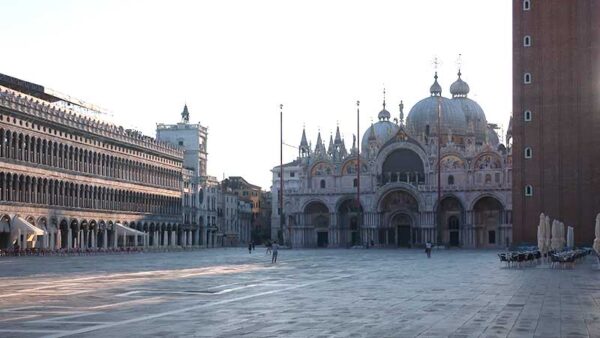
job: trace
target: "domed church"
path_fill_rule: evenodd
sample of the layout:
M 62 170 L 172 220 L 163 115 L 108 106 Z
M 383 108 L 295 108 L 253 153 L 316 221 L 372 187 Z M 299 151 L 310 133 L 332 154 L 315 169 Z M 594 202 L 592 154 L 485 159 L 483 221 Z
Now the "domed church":
M 348 150 L 337 126 L 335 137 L 330 136 L 327 148 L 319 131 L 314 149 L 308 142 L 303 129 L 297 160 L 283 165 L 284 200 L 283 217 L 279 210 L 280 166 L 273 168 L 273 213 L 272 217 L 273 239 L 279 238 L 292 247 L 347 247 L 366 244 L 384 247 L 419 247 L 428 241 L 449 247 L 483 248 L 504 247 L 512 242 L 511 208 L 511 149 L 500 143 L 495 124 L 488 123 L 482 107 L 468 96 L 470 89 L 459 70 L 458 78 L 450 87 L 451 98 L 444 97 L 436 73 L 428 95 L 411 107 L 405 122 L 404 103 L 400 101 L 398 118 L 392 118 L 392 114 L 387 110 L 384 93 L 383 108 L 377 115 L 378 121 L 367 127 L 360 141 L 360 153 L 356 143 Z M 360 195 L 356 191 L 360 183 Z

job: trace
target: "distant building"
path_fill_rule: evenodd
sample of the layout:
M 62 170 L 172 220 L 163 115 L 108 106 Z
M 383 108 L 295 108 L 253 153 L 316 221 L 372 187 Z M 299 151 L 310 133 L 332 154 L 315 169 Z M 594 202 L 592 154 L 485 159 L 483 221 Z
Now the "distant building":
M 579 245 L 591 245 L 594 239 L 595 216 L 600 210 L 600 0 L 561 1 L 557 0 L 513 0 L 513 110 L 512 127 L 509 134 L 514 140 L 514 177 L 512 193 L 514 217 L 514 240 L 520 243 L 536 243 L 537 229 L 541 212 L 574 227 L 575 243 Z
M 450 87 L 451 98 L 443 97 L 437 74 L 429 95 L 414 105 L 410 111 L 404 124 L 403 102 L 400 102 L 399 117 L 392 120 L 384 98 L 377 122 L 366 128 L 358 145 L 355 139 L 349 151 L 339 129 L 331 136 L 327 147 L 319 132 L 314 148 L 310 147 L 304 129 L 301 136 L 298 159 L 284 165 L 282 178 L 279 166 L 273 167 L 272 202 L 272 237 L 281 239 L 293 247 L 345 247 L 370 243 L 380 246 L 409 246 L 422 245 L 427 241 L 450 246 L 486 248 L 503 247 L 512 241 L 511 214 L 511 150 L 501 143 L 493 125 L 488 123 L 485 113 L 478 103 L 467 97 L 470 89 L 459 70 L 457 79 Z M 280 182 L 284 182 L 283 215 L 279 204 Z M 360 148 L 360 180 L 358 174 L 358 148 Z M 359 203 L 356 192 L 360 181 L 361 194 Z M 437 185 L 439 172 L 442 185 Z M 442 195 L 438 199 L 438 186 Z M 441 110 L 438 121 L 438 106 Z
M 230 189 L 241 198 L 248 200 L 252 203 L 252 214 L 251 229 L 255 235 L 251 238 L 256 242 L 262 242 L 270 237 L 270 206 L 264 204 L 264 193 L 259 186 L 254 185 L 248 182 L 244 178 L 237 176 L 231 176 L 222 182 L 223 185 Z M 264 217 L 268 214 L 268 217 Z
M 239 232 L 240 244 L 245 245 L 252 241 L 251 234 L 252 216 L 253 218 L 252 209 L 252 203 L 250 200 L 240 197 L 238 200 L 238 206 L 239 228 Z
M 207 176 L 207 150 L 208 128 L 198 123 L 189 123 L 189 113 L 187 105 L 185 105 L 181 114 L 181 122 L 174 124 L 157 123 L 156 135 L 157 139 L 166 142 L 184 149 L 184 160 L 183 167 L 193 171 L 196 177 Z
M 216 178 L 212 176 L 206 176 L 200 178 L 198 198 L 199 202 L 199 223 L 202 230 L 203 228 L 203 243 L 205 243 L 206 247 L 212 247 L 219 246 L 218 238 L 223 235 L 221 228 L 218 225 L 218 205 L 221 198 L 221 189 L 220 184 Z

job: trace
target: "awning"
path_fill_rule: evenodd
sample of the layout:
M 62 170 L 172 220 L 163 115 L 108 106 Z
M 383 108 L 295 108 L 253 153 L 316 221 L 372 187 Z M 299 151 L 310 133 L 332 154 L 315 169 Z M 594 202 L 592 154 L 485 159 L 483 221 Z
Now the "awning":
M 144 236 L 147 234 L 139 231 L 123 225 L 119 223 L 115 223 L 115 230 L 119 233 L 123 233 L 130 236 Z
M 19 228 L 23 234 L 32 234 L 40 236 L 46 234 L 46 231 L 43 230 L 33 225 L 22 218 L 17 216 L 13 218 L 13 225 L 12 229 L 15 233 Z

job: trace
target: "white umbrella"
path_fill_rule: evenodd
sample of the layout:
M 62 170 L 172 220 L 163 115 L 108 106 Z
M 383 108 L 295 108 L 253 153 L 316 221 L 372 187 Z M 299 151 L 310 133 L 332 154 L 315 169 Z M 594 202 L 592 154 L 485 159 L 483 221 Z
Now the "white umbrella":
M 557 220 L 553 220 L 552 223 L 552 231 L 551 248 L 555 250 L 557 250 L 561 248 L 561 243 L 560 234 L 559 223 Z
M 545 248 L 547 252 L 551 247 L 551 240 L 552 230 L 551 225 L 550 218 L 547 214 L 545 217 L 545 231 L 544 233 L 546 238 L 545 243 Z
M 574 228 L 571 226 L 570 225 L 567 229 L 567 247 L 572 248 L 574 248 Z
M 595 229 L 595 239 L 593 245 L 594 250 L 599 254 L 600 254 L 600 213 L 599 213 L 596 218 Z
M 563 222 L 559 222 L 560 238 L 561 249 L 564 248 L 567 243 L 567 238 L 565 226 Z
M 546 248 L 545 241 L 545 217 L 543 213 L 541 213 L 538 227 L 537 232 L 537 238 L 538 248 L 540 252 L 545 252 Z

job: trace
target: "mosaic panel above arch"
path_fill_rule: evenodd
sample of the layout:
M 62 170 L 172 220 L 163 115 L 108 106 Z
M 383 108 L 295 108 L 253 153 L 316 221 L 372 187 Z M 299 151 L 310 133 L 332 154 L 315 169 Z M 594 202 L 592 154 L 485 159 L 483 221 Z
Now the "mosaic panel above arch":
M 442 158 L 440 164 L 443 171 L 465 170 L 465 163 L 462 159 L 455 155 L 447 155 Z
M 501 169 L 501 162 L 499 157 L 495 155 L 489 154 L 481 156 L 476 160 L 474 167 L 475 171 L 476 170 Z
M 319 162 L 313 166 L 311 172 L 311 176 L 325 176 L 332 175 L 333 173 L 333 169 L 331 165 L 331 164 L 324 162 Z
M 342 175 L 356 175 L 358 167 L 358 162 L 355 158 L 351 160 L 347 161 L 342 168 Z M 368 172 L 368 168 L 364 161 L 361 158 L 361 168 L 361 172 L 364 173 Z

